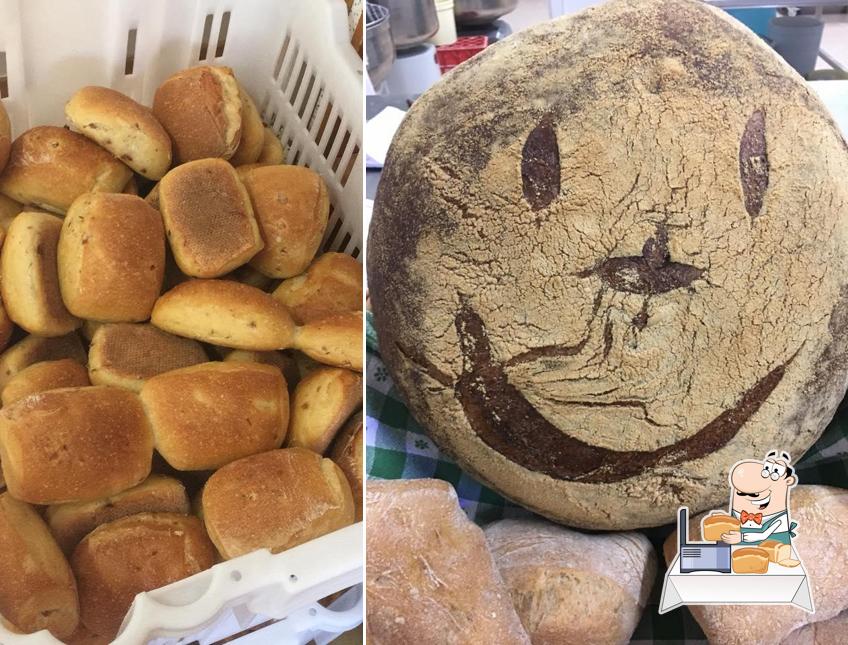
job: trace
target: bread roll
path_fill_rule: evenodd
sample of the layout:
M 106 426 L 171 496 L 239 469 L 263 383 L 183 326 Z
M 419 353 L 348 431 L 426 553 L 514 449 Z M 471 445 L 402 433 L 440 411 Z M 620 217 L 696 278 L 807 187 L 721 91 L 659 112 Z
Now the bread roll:
M 361 521 L 363 517 L 364 463 L 363 417 L 361 412 L 352 416 L 335 438 L 329 456 L 341 469 L 345 474 L 350 485 L 353 497 L 355 510 L 355 521 Z
M 732 571 L 737 574 L 763 574 L 767 572 L 769 564 L 768 552 L 764 549 L 757 547 L 745 547 L 732 550 Z
M 171 248 L 180 269 L 188 275 L 206 278 L 219 277 L 247 262 L 262 248 L 263 244 L 248 194 L 231 165 L 221 159 L 203 159 L 184 164 L 170 171 L 161 181 L 159 191 L 159 208 L 162 214 Z
M 137 593 L 155 589 L 198 573 L 215 564 L 216 555 L 199 519 L 193 517 L 169 513 L 142 513 L 122 518 L 100 526 L 82 540 L 71 557 L 71 565 L 76 576 L 79 590 L 81 620 L 88 629 L 98 634 L 114 638 Z
M 226 349 L 223 353 L 222 359 L 226 362 L 248 362 L 261 363 L 276 366 L 281 372 L 285 380 L 290 393 L 293 392 L 300 379 L 300 373 L 298 369 L 297 364 L 291 352 L 287 351 L 264 351 L 266 352 L 243 350 L 230 350 Z
M 173 74 L 157 89 L 153 103 L 153 113 L 171 137 L 173 144 L 173 157 L 176 165 L 194 160 L 213 157 L 229 158 L 235 153 L 240 141 L 242 124 L 241 113 L 242 108 L 238 84 L 229 67 L 196 66 Z
M 42 336 L 62 336 L 80 326 L 81 322 L 68 311 L 61 297 L 57 263 L 57 248 L 62 228 L 62 219 L 43 213 L 25 212 L 18 215 L 7 231 L 7 237 L 0 253 L 0 272 L 3 278 L 0 284 L 4 306 L 10 318 L 28 332 Z
M 362 311 L 334 315 L 310 322 L 296 329 L 293 346 L 315 360 L 322 363 L 362 371 L 363 361 L 363 324 Z
M 189 514 L 189 500 L 184 486 L 178 479 L 156 474 L 152 474 L 141 484 L 111 496 L 88 502 L 69 503 L 49 506 L 46 511 L 45 518 L 53 535 L 64 552 L 69 554 L 85 536 L 100 525 L 131 515 L 146 512 L 165 512 L 181 514 Z
M 80 619 L 76 585 L 69 565 L 44 522 L 35 510 L 27 504 L 15 499 L 8 493 L 1 493 L 0 499 L 0 613 L 23 633 L 31 633 L 47 628 L 55 638 L 64 639 L 74 632 Z
M 133 324 L 119 323 L 102 325 L 93 335 L 89 352 L 89 374 L 93 384 L 120 387 L 139 392 L 147 379 L 168 371 L 206 362 L 208 358 L 200 343 L 164 332 L 150 324 Z
M 803 627 L 823 624 L 848 610 L 848 588 L 845 584 L 843 571 L 848 570 L 848 552 L 843 547 L 845 534 L 848 530 L 848 490 L 830 487 L 801 484 L 791 490 L 791 520 L 798 523 L 798 537 L 792 545 L 802 562 L 809 579 L 815 613 L 809 613 L 799 607 L 788 605 L 738 605 L 690 606 L 689 610 L 701 627 L 709 642 L 721 645 L 749 645 L 753 642 L 764 645 L 779 643 L 790 645 L 800 641 L 795 637 L 803 632 L 810 633 Z M 676 531 L 669 536 L 663 546 L 665 560 L 669 564 L 678 552 Z M 695 536 L 702 516 L 694 516 L 689 521 L 689 534 Z
M 120 192 L 131 177 L 132 171 L 101 147 L 79 134 L 63 128 L 51 126 L 39 126 L 26 131 L 13 142 L 8 165 L 0 176 L 0 192 L 23 204 L 31 204 L 52 212 L 65 213 L 75 199 L 84 192 Z
M 285 436 L 289 413 L 288 391 L 282 375 L 276 367 L 254 363 L 237 363 L 211 362 L 172 371 L 150 378 L 143 386 L 140 395 L 153 429 L 156 449 L 171 466 L 179 470 L 200 470 L 215 469 L 243 457 L 280 447 Z
M 758 545 L 758 547 L 766 551 L 770 562 L 778 563 L 784 560 L 792 558 L 791 545 L 774 540 L 770 540 L 765 540 Z
M 161 181 L 156 183 L 150 191 L 145 197 L 145 201 L 150 205 L 158 210 L 159 210 L 160 206 L 159 201 L 159 193 Z
M 204 521 L 210 537 L 223 557 L 229 559 L 262 548 L 278 553 L 348 525 L 354 521 L 354 507 L 349 485 L 343 473 L 333 462 L 305 449 L 289 448 L 262 453 L 235 461 L 215 472 L 203 488 L 202 503 Z
M 261 290 L 266 291 L 275 281 L 255 269 L 248 264 L 245 264 L 226 275 L 223 279 L 228 279 L 243 283 Z
M 5 231 L 15 216 L 24 210 L 23 205 L 16 201 L 0 193 L 0 226 Z
M 164 228 L 160 214 L 138 197 L 133 195 L 88 193 L 81 196 L 72 204 L 63 223 L 58 248 L 59 280 L 63 302 L 75 316 L 106 322 L 134 322 L 148 319 L 154 303 L 161 292 L 165 262 L 165 245 Z
M 150 321 L 159 328 L 174 334 L 226 347 L 262 351 L 291 347 L 294 335 L 294 325 L 285 307 L 269 295 L 253 287 L 226 280 L 191 280 L 177 286 L 160 297 L 157 301 Z M 321 335 L 317 331 L 313 336 Z
M 309 267 L 305 273 L 285 280 L 273 291 L 273 296 L 284 304 L 297 324 L 315 321 L 333 314 L 361 310 L 363 306 L 363 286 L 362 265 L 355 259 L 344 253 L 327 252 L 318 257 Z
M 26 337 L 12 346 L 0 355 L 0 391 L 8 384 L 9 380 L 22 370 L 35 363 L 70 358 L 82 364 L 87 364 L 87 357 L 79 338 L 75 332 L 65 336 L 53 338 L 45 338 L 31 335 Z
M 12 337 L 14 330 L 14 323 L 9 316 L 2 301 L 2 288 L 0 288 L 0 351 L 5 349 Z
M 527 645 L 531 642 L 521 623 L 491 556 L 482 530 L 470 521 L 459 505 L 455 491 L 446 481 L 423 480 L 369 481 L 366 492 L 366 567 L 368 583 L 366 587 L 366 641 L 372 645 L 393 645 L 397 643 L 494 643 Z
M 284 163 L 285 151 L 282 144 L 277 136 L 269 127 L 265 127 L 264 132 L 263 147 L 257 162 L 267 164 L 280 164 Z
M 257 168 L 265 167 L 273 164 L 255 162 L 255 163 L 244 164 L 236 166 L 235 169 L 238 176 L 243 183 L 248 174 L 253 170 Z
M 90 385 L 88 374 L 85 367 L 73 359 L 67 358 L 53 361 L 47 361 L 36 363 L 22 370 L 12 377 L 2 390 L 2 406 L 8 406 L 18 400 L 33 394 L 60 388 L 79 387 Z
M 139 187 L 138 182 L 135 175 L 133 175 L 126 184 L 121 192 L 124 194 L 139 196 Z
M 285 278 L 300 274 L 307 268 L 318 250 L 326 228 L 329 214 L 329 198 L 326 186 L 321 176 L 306 167 L 282 165 L 274 165 L 254 169 L 246 174 L 243 181 L 249 195 L 265 247 L 250 260 L 252 266 L 270 277 Z
M 233 166 L 256 162 L 262 152 L 264 145 L 265 129 L 260 115 L 252 99 L 243 87 L 239 84 L 239 93 L 241 104 L 241 111 L 242 125 L 240 142 L 236 151 L 230 159 Z
M 587 535 L 538 519 L 498 521 L 485 527 L 487 543 L 523 625 L 535 645 L 567 643 L 629 643 L 648 601 L 657 571 L 656 553 L 645 535 L 631 532 L 602 535 Z
M 145 479 L 150 471 L 153 446 L 151 430 L 138 397 L 131 392 L 118 388 L 95 386 L 54 390 L 32 395 L 0 410 L 0 455 L 9 492 L 17 498 L 35 504 L 51 504 L 91 500 L 112 495 L 136 485 Z
M 113 642 L 113 638 L 96 635 L 89 630 L 80 622 L 74 633 L 64 641 L 65 645 L 109 645 Z
M 0 102 L 0 174 L 6 166 L 9 159 L 11 146 L 11 124 L 4 105 Z
M 105 87 L 87 86 L 77 91 L 65 106 L 66 118 L 72 129 L 84 135 L 106 149 L 136 172 L 149 179 L 158 180 L 167 172 L 171 163 L 171 141 L 168 134 L 149 109 L 120 92 Z
M 320 454 L 324 454 L 338 431 L 353 412 L 361 407 L 362 399 L 362 376 L 346 369 L 325 367 L 313 372 L 299 382 L 292 397 L 291 416 L 286 443 L 287 447 L 302 447 Z
M 717 542 L 721 541 L 721 535 L 734 531 L 740 531 L 740 523 L 739 519 L 729 515 L 723 514 L 714 514 L 705 518 L 702 525 L 702 534 L 704 540 Z

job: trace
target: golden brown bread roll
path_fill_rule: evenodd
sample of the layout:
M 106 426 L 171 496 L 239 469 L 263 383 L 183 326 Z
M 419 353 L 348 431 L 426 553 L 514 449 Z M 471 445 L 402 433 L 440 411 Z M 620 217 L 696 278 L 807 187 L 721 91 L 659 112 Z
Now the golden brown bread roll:
M 64 358 L 71 358 L 82 364 L 87 364 L 87 356 L 76 333 L 71 333 L 65 336 L 53 338 L 47 338 L 31 335 L 26 337 L 12 346 L 0 355 L 0 391 L 7 384 L 12 377 L 27 367 L 37 362 L 58 360 Z
M 134 322 L 148 319 L 154 303 L 161 292 L 165 262 L 165 238 L 161 215 L 139 197 L 130 195 L 86 193 L 73 202 L 62 225 L 58 248 L 59 282 L 63 301 L 70 312 L 79 317 L 104 322 Z
M 268 351 L 232 350 L 224 348 L 222 357 L 224 362 L 248 362 L 261 363 L 276 366 L 281 372 L 285 380 L 290 393 L 293 391 L 300 379 L 300 374 L 295 360 L 291 351 Z
M 146 380 L 161 373 L 206 362 L 208 358 L 202 346 L 196 341 L 167 333 L 149 324 L 137 324 L 120 323 L 101 325 L 92 336 L 89 352 L 89 374 L 93 384 L 120 387 L 138 392 Z
M 154 116 L 151 110 L 118 91 L 106 87 L 89 86 L 78 89 L 65 106 L 66 119 L 73 130 L 81 133 L 107 150 L 136 172 L 149 179 L 158 180 L 167 172 L 171 163 L 171 140 L 166 131 Z
M 337 314 L 311 322 L 296 328 L 293 346 L 315 360 L 325 364 L 361 371 L 363 363 L 363 328 L 362 311 Z
M 4 306 L 10 318 L 28 332 L 42 336 L 60 336 L 68 333 L 80 326 L 81 322 L 68 311 L 61 297 L 57 263 L 57 249 L 63 222 L 52 214 L 25 212 L 18 215 L 7 231 L 7 237 L 0 253 L 0 272 L 3 278 L 0 284 Z
M 320 454 L 324 454 L 338 431 L 350 415 L 362 405 L 362 378 L 360 374 L 341 368 L 323 367 L 312 372 L 298 383 L 291 400 L 291 415 L 286 446 L 306 448 Z
M 202 159 L 184 164 L 172 170 L 161 180 L 158 199 L 168 238 L 175 259 L 181 270 L 188 275 L 205 278 L 219 277 L 247 262 L 264 246 L 248 194 L 231 165 L 220 159 Z
M 22 204 L 0 193 L 0 226 L 5 231 L 15 216 L 21 212 L 24 208 Z
M 730 515 L 722 514 L 715 514 L 704 518 L 702 526 L 702 535 L 704 540 L 719 542 L 723 534 L 733 531 L 740 531 L 740 520 Z
M 265 127 L 264 131 L 263 146 L 261 153 L 257 160 L 258 163 L 269 164 L 281 164 L 284 162 L 285 152 L 283 145 L 273 131 L 269 127 Z
M 215 472 L 208 480 L 202 494 L 202 506 L 205 524 L 210 537 L 223 558 L 230 559 L 263 547 L 277 553 L 348 525 L 354 521 L 354 508 L 350 487 L 343 472 L 332 461 L 305 449 L 289 448 L 257 454 L 231 463 Z
M 94 386 L 54 390 L 31 395 L 0 410 L 0 455 L 9 492 L 18 499 L 36 504 L 52 504 L 91 500 L 115 494 L 136 485 L 145 479 L 150 472 L 153 447 L 152 433 L 140 401 L 134 393 L 118 388 Z
M 355 521 L 361 521 L 363 517 L 364 463 L 364 452 L 363 417 L 360 411 L 349 420 L 335 438 L 329 456 L 343 471 L 351 487 L 355 509 Z
M 0 173 L 5 167 L 9 159 L 11 146 L 11 124 L 4 105 L 0 102 Z
M 39 362 L 25 368 L 12 377 L 2 390 L 2 405 L 7 406 L 29 395 L 60 388 L 79 387 L 90 385 L 87 369 L 74 359 L 66 358 L 53 361 Z
M 285 307 L 268 294 L 250 286 L 226 280 L 191 280 L 176 286 L 158 299 L 152 313 L 151 322 L 159 328 L 174 334 L 226 347 L 263 351 L 290 347 L 294 336 L 294 325 Z
M 274 283 L 273 279 L 266 276 L 248 264 L 246 264 L 225 275 L 224 279 L 232 280 L 243 283 L 261 290 L 266 291 Z
M 210 157 L 229 158 L 235 153 L 240 141 L 242 108 L 238 85 L 229 67 L 198 66 L 175 73 L 163 82 L 156 92 L 153 103 L 153 113 L 169 134 L 173 143 L 173 156 L 175 164 Z
M 76 585 L 68 563 L 44 522 L 31 506 L 15 499 L 8 493 L 1 493 L 0 499 L 0 613 L 20 631 L 30 633 L 46 628 L 57 638 L 64 639 L 74 632 L 80 619 Z
M 302 324 L 323 318 L 333 314 L 361 310 L 363 306 L 363 286 L 362 265 L 348 254 L 329 252 L 318 257 L 309 267 L 305 273 L 285 280 L 276 288 L 272 295 L 284 304 L 297 324 Z
M 0 192 L 23 204 L 31 204 L 52 212 L 65 213 L 75 199 L 84 192 L 120 192 L 129 180 L 132 171 L 103 148 L 79 134 L 63 128 L 51 126 L 39 126 L 26 131 L 16 139 L 12 145 L 9 162 L 0 177 Z
M 52 533 L 64 553 L 70 553 L 85 536 L 100 525 L 128 516 L 144 512 L 167 512 L 181 514 L 189 514 L 189 500 L 184 486 L 179 480 L 164 475 L 152 474 L 141 484 L 111 496 L 92 501 L 52 505 L 46 509 L 45 518 Z
M 769 562 L 768 551 L 758 547 L 741 547 L 733 550 L 731 557 L 732 571 L 737 574 L 765 574 L 768 570 Z
M 308 168 L 286 165 L 275 165 L 256 168 L 246 173 L 243 180 L 251 201 L 265 247 L 255 255 L 251 261 L 252 266 L 268 276 L 282 278 L 298 275 L 306 269 L 318 250 L 327 225 L 329 210 L 329 198 L 326 186 L 321 176 Z
M 4 350 L 11 339 L 14 329 L 14 323 L 9 316 L 2 301 L 2 288 L 0 288 L 0 351 Z
M 147 195 L 146 194 L 145 200 L 147 203 L 158 210 L 159 208 L 159 193 L 161 181 L 156 183 Z
M 140 396 L 153 430 L 156 449 L 171 466 L 179 470 L 202 470 L 215 469 L 243 457 L 280 447 L 285 436 L 289 414 L 288 391 L 280 370 L 275 367 L 256 363 L 222 362 L 210 362 L 172 371 L 150 378 L 142 388 Z
M 137 593 L 155 589 L 185 578 L 211 567 L 216 561 L 215 549 L 208 539 L 200 520 L 193 517 L 169 513 L 141 513 L 116 520 L 100 526 L 82 540 L 71 557 L 71 566 L 76 576 L 79 590 L 80 616 L 85 627 L 95 633 L 114 638 Z
M 243 87 L 239 84 L 239 93 L 241 104 L 241 113 L 242 123 L 240 143 L 236 151 L 229 160 L 234 166 L 256 162 L 263 149 L 265 132 L 261 117 L 252 99 Z
M 236 172 L 240 180 L 241 180 L 243 183 L 248 173 L 255 169 L 268 166 L 273 164 L 264 163 L 256 162 L 255 163 L 243 164 L 235 167 Z

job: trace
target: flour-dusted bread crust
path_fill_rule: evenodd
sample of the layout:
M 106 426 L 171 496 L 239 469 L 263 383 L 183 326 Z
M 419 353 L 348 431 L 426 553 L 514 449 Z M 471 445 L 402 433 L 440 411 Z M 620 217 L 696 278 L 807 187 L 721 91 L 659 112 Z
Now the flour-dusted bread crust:
M 588 535 L 536 519 L 526 520 L 503 520 L 486 526 L 485 533 L 489 548 L 524 626 L 535 645 L 553 645 L 561 643 L 628 643 L 646 605 L 657 571 L 656 555 L 649 541 L 640 533 L 620 533 L 601 535 Z
M 171 141 L 168 134 L 153 114 L 151 110 L 118 91 L 105 87 L 87 86 L 78 90 L 65 105 L 65 115 L 70 126 L 110 152 L 137 173 L 151 180 L 158 180 L 167 172 L 171 164 Z
M 73 359 L 65 358 L 53 361 L 45 361 L 33 364 L 17 373 L 2 389 L 2 406 L 8 406 L 18 400 L 33 394 L 50 390 L 71 387 L 83 387 L 91 384 L 85 367 Z
M 367 610 L 366 619 L 367 641 L 375 645 L 393 645 L 397 643 L 487 643 L 529 645 L 531 641 L 523 628 L 487 546 L 483 531 L 471 522 L 460 507 L 454 489 L 444 481 L 429 479 L 412 480 L 369 481 L 366 491 L 366 542 Z
M 561 522 L 589 528 L 622 529 L 668 523 L 682 503 L 697 512 L 726 500 L 726 472 L 741 454 L 758 455 L 776 446 L 801 455 L 821 433 L 844 395 L 848 379 L 848 182 L 848 148 L 814 92 L 762 40 L 716 9 L 692 0 L 615 0 L 579 14 L 533 26 L 486 49 L 416 100 L 394 138 L 379 187 L 368 243 L 369 285 L 382 356 L 417 420 L 467 469 L 511 499 Z
M 26 131 L 17 138 L 12 145 L 9 161 L 0 178 L 0 192 L 23 204 L 30 204 L 49 211 L 64 214 L 78 196 L 86 192 L 121 192 L 132 175 L 132 171 L 108 152 L 82 135 L 63 128 L 52 126 L 39 126 Z
M 832 633 L 840 615 L 848 614 L 848 587 L 845 583 L 845 572 L 848 568 L 848 552 L 844 548 L 844 537 L 848 528 L 848 490 L 816 485 L 799 485 L 791 492 L 790 513 L 792 521 L 797 522 L 797 537 L 793 539 L 792 545 L 803 564 L 809 578 L 815 612 L 811 614 L 795 606 L 694 606 L 688 607 L 712 645 L 770 645 L 776 643 L 791 645 L 806 643 L 818 645 L 841 642 L 823 638 L 819 641 L 802 640 L 821 630 L 823 634 Z M 663 553 L 667 564 L 675 557 L 677 546 L 677 539 L 675 531 L 663 544 Z M 701 516 L 690 518 L 689 529 L 690 539 L 698 540 Z

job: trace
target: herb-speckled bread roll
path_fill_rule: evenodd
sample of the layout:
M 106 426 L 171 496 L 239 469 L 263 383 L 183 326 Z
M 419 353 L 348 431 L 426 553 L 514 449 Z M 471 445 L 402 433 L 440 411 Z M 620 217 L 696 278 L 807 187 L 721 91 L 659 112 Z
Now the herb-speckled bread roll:
M 300 447 L 324 454 L 345 421 L 362 404 L 362 376 L 352 371 L 340 368 L 322 367 L 312 372 L 300 381 L 294 391 L 291 402 L 291 415 L 286 443 L 287 447 Z
M 561 643 L 628 643 L 646 605 L 657 571 L 656 555 L 648 539 L 640 533 L 618 533 L 602 535 L 588 535 L 536 519 L 523 520 L 502 520 L 485 527 L 486 538 L 496 565 L 510 593 L 517 612 L 534 645 L 553 645 Z
M 319 319 L 333 314 L 361 310 L 363 305 L 363 268 L 360 262 L 347 254 L 332 252 L 328 252 L 318 257 L 303 274 L 285 280 L 273 291 L 273 296 L 285 305 L 298 325 Z
M 344 313 L 335 314 L 312 321 L 296 328 L 293 343 L 294 347 L 318 362 L 339 367 L 343 367 L 361 372 L 363 368 L 363 311 L 352 311 Z
M 8 406 L 18 400 L 33 394 L 50 390 L 71 387 L 81 387 L 90 385 L 87 369 L 75 360 L 68 358 L 51 361 L 45 361 L 33 364 L 17 373 L 2 389 L 2 406 Z
M 79 337 L 75 332 L 60 337 L 50 338 L 29 335 L 10 347 L 0 355 L 0 390 L 6 386 L 11 378 L 27 367 L 39 362 L 60 360 L 66 358 L 70 358 L 83 365 L 87 364 L 87 357 Z
M 467 470 L 515 502 L 568 525 L 599 529 L 622 529 L 670 523 L 681 504 L 695 511 L 723 504 L 727 497 L 726 473 L 741 454 L 764 454 L 774 446 L 801 455 L 822 433 L 844 395 L 848 376 L 848 181 L 848 147 L 814 91 L 768 45 L 721 10 L 693 0 L 614 0 L 583 12 L 533 26 L 495 44 L 457 68 L 415 101 L 393 139 L 378 188 L 368 243 L 368 281 L 382 357 L 416 420 Z

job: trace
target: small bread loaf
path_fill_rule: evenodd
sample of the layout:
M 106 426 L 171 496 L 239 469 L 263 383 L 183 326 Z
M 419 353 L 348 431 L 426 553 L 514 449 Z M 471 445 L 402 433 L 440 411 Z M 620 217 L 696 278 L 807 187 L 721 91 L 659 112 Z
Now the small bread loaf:
M 126 95 L 106 87 L 86 86 L 77 91 L 65 105 L 65 116 L 72 129 L 81 133 L 107 150 L 139 174 L 149 179 L 158 180 L 166 173 L 171 164 L 171 140 L 164 128 L 156 119 L 150 109 L 141 105 Z
M 329 252 L 320 256 L 312 263 L 304 274 L 284 280 L 277 288 L 272 295 L 284 304 L 297 324 L 315 321 L 333 314 L 361 310 L 363 306 L 363 288 L 362 265 L 348 254 Z
M 656 576 L 657 560 L 653 547 L 644 535 L 632 532 L 601 535 L 587 535 L 538 519 L 498 521 L 484 528 L 488 545 L 521 620 L 533 643 L 616 643 L 624 645 L 629 642 L 646 606 Z
M 47 361 L 36 363 L 24 369 L 11 378 L 2 390 L 2 405 L 7 406 L 29 395 L 60 388 L 79 387 L 90 385 L 87 371 L 85 367 L 73 359 L 66 358 L 53 361 Z
M 86 193 L 73 202 L 63 223 L 58 246 L 59 281 L 63 300 L 70 312 L 79 317 L 105 322 L 134 322 L 148 319 L 153 306 L 161 291 L 165 265 L 165 238 L 161 215 L 139 197 L 131 195 Z
M 114 638 L 137 593 L 155 589 L 185 578 L 211 567 L 216 561 L 215 551 L 206 534 L 200 520 L 193 517 L 170 513 L 139 513 L 100 526 L 82 540 L 73 553 L 71 564 L 79 586 L 80 616 L 85 626 L 94 633 Z
M 739 574 L 763 574 L 767 572 L 769 564 L 768 552 L 764 549 L 757 547 L 742 547 L 734 550 L 731 558 L 733 572 Z
M 362 371 L 363 359 L 363 328 L 362 311 L 334 315 L 311 322 L 297 328 L 293 346 L 315 360 L 322 363 Z
M 363 418 L 361 412 L 354 415 L 345 425 L 335 438 L 329 456 L 344 472 L 350 485 L 353 497 L 355 509 L 355 521 L 361 521 L 363 517 L 364 463 L 364 455 Z
M 147 379 L 168 371 L 206 362 L 208 358 L 202 346 L 197 341 L 172 335 L 149 324 L 103 324 L 93 335 L 89 352 L 89 375 L 94 385 L 108 385 L 125 388 L 138 392 Z
M 285 152 L 281 141 L 269 127 L 265 127 L 264 131 L 263 146 L 260 155 L 256 161 L 265 164 L 282 164 L 285 156 Z
M 704 518 L 702 525 L 702 535 L 704 540 L 716 542 L 721 541 L 721 536 L 726 533 L 733 531 L 740 532 L 740 523 L 739 519 L 729 515 L 723 514 L 714 514 Z
M 362 405 L 362 376 L 356 373 L 342 368 L 325 367 L 314 371 L 299 382 L 292 397 L 291 415 L 286 446 L 306 448 L 320 454 L 324 454 L 338 431 L 350 415 Z
M 203 159 L 184 164 L 170 171 L 160 182 L 159 195 L 159 207 L 166 227 L 168 239 L 176 261 L 182 271 L 188 275 L 205 278 L 219 277 L 247 262 L 264 246 L 248 193 L 230 164 L 220 159 Z
M 266 352 L 243 350 L 225 350 L 222 357 L 225 362 L 248 362 L 261 363 L 276 366 L 282 373 L 290 393 L 294 393 L 293 392 L 300 379 L 300 373 L 296 362 L 291 351 L 264 351 Z
M 845 583 L 844 573 L 848 568 L 848 550 L 843 548 L 844 537 L 848 531 L 848 490 L 825 486 L 799 485 L 791 490 L 791 519 L 797 523 L 799 536 L 792 544 L 808 575 L 815 613 L 809 613 L 797 606 L 785 605 L 730 605 L 690 606 L 689 610 L 700 625 L 710 643 L 725 645 L 750 645 L 755 634 L 754 642 L 763 644 L 828 643 L 828 641 L 800 641 L 800 634 L 809 635 L 813 630 L 804 627 L 823 625 L 848 610 L 848 587 Z M 662 546 L 666 562 L 671 563 L 678 550 L 676 532 L 673 532 Z M 689 535 L 695 535 L 702 516 L 690 518 Z M 833 645 L 841 645 L 842 641 L 833 641 Z
M 241 104 L 241 111 L 242 125 L 240 142 L 236 151 L 230 159 L 231 164 L 235 166 L 256 162 L 262 152 L 264 145 L 265 129 L 258 111 L 253 101 L 244 88 L 239 85 L 239 93 Z
M 215 469 L 243 457 L 280 447 L 285 436 L 289 413 L 288 391 L 282 375 L 276 367 L 256 363 L 222 362 L 210 362 L 153 376 L 143 385 L 140 395 L 153 429 L 156 449 L 171 466 L 179 470 L 202 470 Z
M 189 514 L 189 500 L 184 486 L 178 479 L 161 475 L 153 474 L 140 484 L 118 494 L 88 502 L 83 502 L 54 505 L 47 507 L 45 518 L 53 535 L 64 552 L 69 554 L 85 536 L 100 525 L 131 515 L 144 512 L 167 512 L 181 514 Z
M 12 145 L 9 163 L 0 177 L 0 192 L 23 204 L 31 204 L 52 212 L 65 213 L 75 199 L 84 192 L 120 192 L 131 177 L 132 171 L 108 152 L 82 135 L 63 128 L 51 126 L 41 126 L 30 129 L 18 137 Z
M 8 493 L 1 493 L 0 499 L 0 613 L 23 633 L 32 633 L 46 628 L 57 638 L 64 639 L 74 632 L 80 619 L 76 585 L 69 565 L 41 517 L 31 506 L 15 499 Z
M 284 306 L 272 297 L 258 289 L 228 280 L 191 280 L 176 286 L 158 299 L 152 313 L 151 322 L 159 328 L 174 334 L 226 347 L 261 351 L 285 348 L 292 346 L 295 328 L 290 316 Z M 321 334 L 317 331 L 306 340 Z
M 31 335 L 26 337 L 12 346 L 0 355 L 0 390 L 6 386 L 11 378 L 27 367 L 38 362 L 59 360 L 65 358 L 71 358 L 83 365 L 87 363 L 87 356 L 80 340 L 76 333 L 72 333 L 65 336 L 53 338 L 47 338 Z
M 367 643 L 374 645 L 392 645 L 396 643 L 500 643 L 514 645 L 529 645 L 530 639 L 523 628 L 487 546 L 483 531 L 470 521 L 459 505 L 455 491 L 448 483 L 437 480 L 369 481 L 366 493 L 366 566 L 368 582 L 366 589 L 366 619 Z
M 327 225 L 329 210 L 329 199 L 327 189 L 322 178 L 315 172 L 305 167 L 285 165 L 274 165 L 256 168 L 245 174 L 243 181 L 249 195 L 265 246 L 251 261 L 251 265 L 266 275 L 277 278 L 285 278 L 297 275 L 306 270 L 318 250 Z
M 0 172 L 1 174 L 9 159 L 11 146 L 11 124 L 4 105 L 0 102 Z
M 10 318 L 28 332 L 42 336 L 62 336 L 80 326 L 81 322 L 67 310 L 61 295 L 57 265 L 57 248 L 62 228 L 62 220 L 47 213 L 25 212 L 18 215 L 7 231 L 7 237 L 0 253 L 0 273 L 3 277 L 0 286 L 4 305 Z
M 141 403 L 135 394 L 124 389 L 94 386 L 53 390 L 26 397 L 0 411 L 0 455 L 9 492 L 18 499 L 36 504 L 50 504 L 91 500 L 112 495 L 136 485 L 145 479 L 150 471 L 153 448 L 152 434 Z
M 203 490 L 202 505 L 204 520 L 211 539 L 226 560 L 262 548 L 267 548 L 273 553 L 278 553 L 353 523 L 354 509 L 350 487 L 343 472 L 333 462 L 305 449 L 291 448 L 271 451 L 244 458 L 224 466 L 210 477 Z
M 176 164 L 211 157 L 230 158 L 238 148 L 241 134 L 241 113 L 242 107 L 238 84 L 229 67 L 198 66 L 180 71 L 166 79 L 156 92 L 153 103 L 153 113 L 169 134 L 173 143 L 173 157 Z
M 791 545 L 775 540 L 765 540 L 758 545 L 759 547 L 767 552 L 769 561 L 772 562 L 779 563 L 792 557 Z

